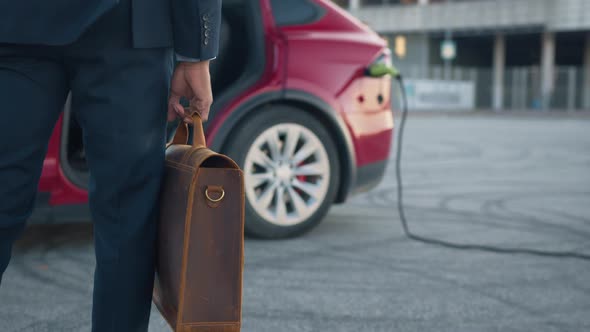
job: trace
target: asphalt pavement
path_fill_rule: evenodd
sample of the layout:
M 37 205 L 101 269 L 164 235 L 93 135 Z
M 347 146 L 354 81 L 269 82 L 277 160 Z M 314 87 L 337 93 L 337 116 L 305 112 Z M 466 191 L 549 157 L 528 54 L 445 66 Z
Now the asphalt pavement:
M 393 161 L 383 183 L 373 191 L 357 196 L 342 206 L 335 206 L 319 228 L 300 238 L 281 241 L 247 240 L 244 282 L 243 332 L 251 332 L 466 331 L 590 331 L 590 261 L 454 250 L 408 241 L 402 234 L 397 213 Z M 420 234 L 455 242 L 560 251 L 567 250 L 590 254 L 590 117 L 568 115 L 431 114 L 411 116 L 408 125 L 403 166 L 408 218 L 413 230 Z M 91 226 L 87 224 L 31 226 L 17 246 L 14 258 L 0 288 L 0 332 L 62 331 L 89 331 L 94 257 Z M 154 309 L 150 332 L 170 331 Z

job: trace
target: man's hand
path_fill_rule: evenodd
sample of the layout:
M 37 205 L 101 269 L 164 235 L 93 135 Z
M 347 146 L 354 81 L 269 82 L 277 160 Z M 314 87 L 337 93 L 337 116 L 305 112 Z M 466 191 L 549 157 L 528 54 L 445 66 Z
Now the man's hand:
M 168 121 L 172 121 L 177 117 L 188 123 L 192 123 L 191 113 L 195 111 L 199 113 L 203 121 L 207 121 L 211 105 L 213 101 L 209 68 L 209 60 L 198 62 L 182 62 L 178 64 L 173 74 L 171 82 L 171 88 L 168 106 Z M 186 113 L 180 102 L 181 96 L 190 101 L 190 113 Z

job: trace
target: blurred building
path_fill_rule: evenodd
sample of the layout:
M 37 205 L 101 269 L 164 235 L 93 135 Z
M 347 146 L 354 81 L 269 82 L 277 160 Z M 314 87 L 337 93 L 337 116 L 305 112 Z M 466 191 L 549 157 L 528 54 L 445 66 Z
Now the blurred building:
M 389 40 L 394 56 L 394 61 L 406 76 L 415 79 L 432 79 L 472 81 L 475 86 L 475 103 L 478 108 L 512 109 L 541 108 L 576 109 L 590 109 L 590 0 L 338 0 L 337 2 Z M 443 60 L 441 54 L 444 50 L 451 60 Z

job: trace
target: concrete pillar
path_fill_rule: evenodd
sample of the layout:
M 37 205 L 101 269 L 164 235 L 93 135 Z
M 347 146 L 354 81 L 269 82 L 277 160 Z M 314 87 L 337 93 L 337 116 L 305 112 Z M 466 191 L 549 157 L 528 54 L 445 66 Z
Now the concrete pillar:
M 570 112 L 576 109 L 577 90 L 576 73 L 576 68 L 574 67 L 569 67 L 567 73 L 567 108 Z
M 530 105 L 530 101 L 528 99 L 528 87 L 529 83 L 528 80 L 530 76 L 529 73 L 529 69 L 522 69 L 521 74 L 521 107 L 522 109 L 526 109 L 531 106 Z
M 583 98 L 583 103 L 582 105 L 585 110 L 590 110 L 590 32 L 587 34 L 585 46 L 584 63 L 584 77 Z
M 519 75 L 518 77 L 519 71 L 514 69 L 513 69 L 509 78 L 511 82 L 510 86 L 511 98 L 509 107 L 514 110 L 518 109 L 519 105 L 518 104 L 518 99 L 520 90 L 519 81 Z
M 360 7 L 360 0 L 350 0 L 349 6 L 349 10 L 351 11 L 355 11 L 359 9 Z
M 554 90 L 555 68 L 555 51 L 556 53 L 555 34 L 552 32 L 544 32 L 542 36 L 541 65 L 541 91 L 542 105 L 543 109 L 548 109 L 551 105 L 551 101 Z
M 504 34 L 497 34 L 495 38 L 494 44 L 493 65 L 493 86 L 492 97 L 493 101 L 492 105 L 494 110 L 502 110 L 504 106 L 504 88 L 505 66 L 506 55 L 505 38 Z

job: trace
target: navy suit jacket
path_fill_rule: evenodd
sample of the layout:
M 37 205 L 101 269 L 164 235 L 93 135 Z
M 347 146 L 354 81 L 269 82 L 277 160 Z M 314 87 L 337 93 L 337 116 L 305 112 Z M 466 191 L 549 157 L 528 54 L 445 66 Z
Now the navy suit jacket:
M 209 59 L 217 56 L 218 48 L 218 40 L 221 18 L 221 0 L 132 0 L 132 18 L 133 46 L 139 48 L 173 47 L 176 53 L 183 56 L 198 59 Z M 91 25 L 101 16 L 119 3 L 119 0 L 0 0 L 0 43 L 40 45 L 66 45 L 73 42 Z

